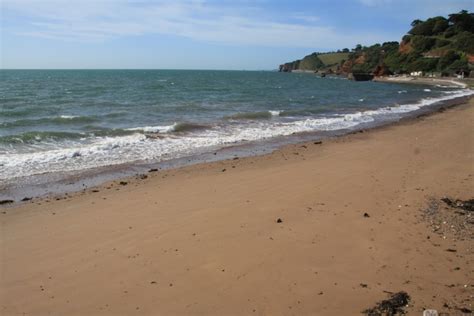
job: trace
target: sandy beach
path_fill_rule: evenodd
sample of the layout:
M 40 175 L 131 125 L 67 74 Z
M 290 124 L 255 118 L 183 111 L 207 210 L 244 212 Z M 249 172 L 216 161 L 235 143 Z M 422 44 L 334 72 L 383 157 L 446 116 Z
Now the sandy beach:
M 473 198 L 474 176 L 474 98 L 469 103 L 415 119 L 384 127 L 319 142 L 291 145 L 264 156 L 235 159 L 149 173 L 145 176 L 107 183 L 99 187 L 66 196 L 35 199 L 22 205 L 0 208 L 1 246 L 0 315 L 357 315 L 401 290 L 411 297 L 405 310 L 411 315 L 421 315 L 424 309 L 430 308 L 456 316 L 471 309 L 474 295 L 472 212 L 448 206 L 441 198 L 467 200 Z
M 381 77 L 376 77 L 372 80 L 377 82 L 396 83 L 405 83 L 425 85 L 430 85 L 437 86 L 435 85 L 451 86 L 455 87 L 457 86 L 465 88 L 473 84 L 472 79 L 463 79 L 447 78 L 443 79 L 439 78 L 419 77 L 407 76 L 391 77 L 383 76 Z

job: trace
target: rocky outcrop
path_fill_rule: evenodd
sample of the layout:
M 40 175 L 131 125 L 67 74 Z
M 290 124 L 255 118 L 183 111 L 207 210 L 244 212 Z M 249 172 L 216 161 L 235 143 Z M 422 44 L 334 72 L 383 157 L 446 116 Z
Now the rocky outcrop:
M 389 69 L 385 64 L 380 64 L 382 65 L 378 65 L 375 69 L 373 73 L 374 75 L 375 76 L 387 76 L 392 74 Z
M 400 44 L 399 51 L 401 53 L 406 54 L 410 53 L 413 49 L 409 41 L 405 40 L 402 40 Z
M 474 55 L 468 54 L 467 57 L 468 61 L 470 64 L 474 64 Z
M 293 70 L 297 70 L 299 65 L 299 61 L 300 60 L 292 62 L 283 64 L 279 66 L 279 71 L 282 72 L 292 72 Z

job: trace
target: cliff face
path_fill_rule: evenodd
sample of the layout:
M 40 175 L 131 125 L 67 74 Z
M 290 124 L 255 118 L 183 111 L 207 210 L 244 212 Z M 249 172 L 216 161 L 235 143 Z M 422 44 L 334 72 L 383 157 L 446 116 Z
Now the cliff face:
M 294 70 L 298 69 L 296 64 L 294 63 L 296 62 L 289 62 L 291 63 L 286 63 L 279 66 L 279 71 L 282 72 L 290 72 Z
M 314 71 L 315 72 L 321 71 L 328 72 L 335 72 L 342 65 L 341 61 L 348 57 L 348 53 L 314 53 L 304 57 L 303 59 L 290 62 L 283 64 L 279 66 L 279 72 L 290 72 L 294 70 Z
M 412 50 L 412 48 L 409 42 L 407 42 L 404 40 L 402 40 L 400 44 L 399 52 L 403 54 L 407 54 L 411 52 Z
M 474 14 L 464 10 L 458 13 L 450 14 L 448 18 L 440 17 L 429 18 L 425 21 L 415 20 L 411 25 L 412 27 L 400 42 L 388 42 L 365 47 L 358 45 L 343 57 L 338 55 L 342 53 L 319 54 L 315 53 L 307 56 L 301 60 L 281 65 L 279 71 L 290 71 L 298 69 L 304 70 L 323 71 L 327 73 L 334 72 L 340 74 L 356 73 L 361 74 L 373 74 L 379 76 L 394 73 L 409 73 L 414 71 L 428 73 L 436 73 L 444 75 L 452 75 L 458 73 L 470 74 L 470 72 L 474 73 Z M 338 58 L 333 58 L 336 54 Z

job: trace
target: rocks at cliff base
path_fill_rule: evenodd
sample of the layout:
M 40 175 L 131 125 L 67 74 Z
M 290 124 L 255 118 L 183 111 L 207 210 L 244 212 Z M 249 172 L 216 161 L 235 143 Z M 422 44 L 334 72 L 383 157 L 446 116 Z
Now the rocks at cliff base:
M 406 314 L 404 309 L 407 305 L 410 299 L 410 297 L 406 292 L 402 291 L 397 293 L 392 294 L 390 298 L 377 303 L 373 308 L 367 309 L 362 312 L 369 316 L 395 315 L 400 314 Z

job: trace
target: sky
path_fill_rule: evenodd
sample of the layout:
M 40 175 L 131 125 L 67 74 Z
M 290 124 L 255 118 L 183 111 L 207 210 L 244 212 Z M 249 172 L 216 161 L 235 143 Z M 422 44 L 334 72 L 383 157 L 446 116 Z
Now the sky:
M 321 52 L 353 47 L 357 44 L 370 45 L 378 42 L 397 41 L 408 31 L 413 20 L 458 12 L 463 9 L 474 11 L 474 0 L 245 0 L 190 0 L 186 1 L 174 0 L 0 0 L 0 68 L 5 69 L 216 69 L 243 70 L 270 70 L 278 68 L 279 64 L 297 59 L 316 51 Z

